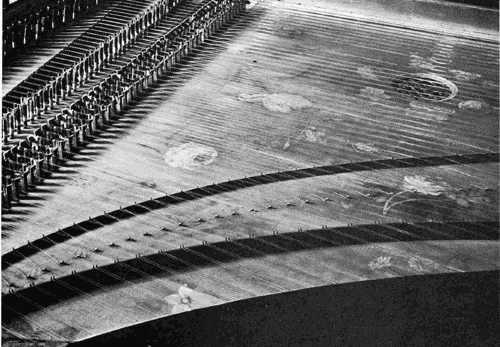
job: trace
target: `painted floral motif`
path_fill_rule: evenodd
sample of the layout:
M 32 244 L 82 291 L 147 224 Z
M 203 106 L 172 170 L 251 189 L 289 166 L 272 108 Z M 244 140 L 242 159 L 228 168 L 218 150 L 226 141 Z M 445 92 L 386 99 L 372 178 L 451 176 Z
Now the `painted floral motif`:
M 200 144 L 191 143 L 187 143 L 176 147 L 171 148 L 164 154 L 164 159 L 167 164 L 172 167 L 187 169 L 189 170 L 194 169 L 200 166 L 205 166 L 210 164 L 217 158 L 218 154 L 214 148 Z
M 403 188 L 404 190 L 418 193 L 426 195 L 438 196 L 444 192 L 444 188 L 436 183 L 430 181 L 430 180 L 423 176 L 417 175 L 412 176 L 405 176 L 404 179 Z
M 301 95 L 282 93 L 274 93 L 270 94 L 240 94 L 237 99 L 248 103 L 262 103 L 263 106 L 270 111 L 284 113 L 288 113 L 294 110 L 298 110 L 311 107 L 312 103 L 307 99 Z
M 392 266 L 391 260 L 392 262 L 392 257 L 390 256 L 379 256 L 379 257 L 372 261 L 368 264 L 369 267 L 372 271 L 390 267 L 391 266 Z
M 371 67 L 369 66 L 363 66 L 357 68 L 357 73 L 362 77 L 372 80 L 377 80 L 378 78 Z
M 486 106 L 483 101 L 477 100 L 469 100 L 461 102 L 458 104 L 458 108 L 464 110 L 469 110 L 478 111 L 482 109 L 482 108 Z

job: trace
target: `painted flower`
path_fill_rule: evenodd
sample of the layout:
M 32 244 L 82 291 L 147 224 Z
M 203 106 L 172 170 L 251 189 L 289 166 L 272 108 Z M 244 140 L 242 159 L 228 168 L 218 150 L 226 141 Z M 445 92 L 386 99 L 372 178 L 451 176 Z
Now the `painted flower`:
M 392 257 L 388 256 L 381 256 L 372 261 L 368 264 L 369 268 L 373 271 L 374 270 L 378 270 L 384 268 L 386 268 L 392 266 L 391 260 L 392 262 Z
M 430 181 L 423 176 L 417 175 L 412 176 L 405 176 L 403 184 L 403 190 L 428 195 L 436 196 L 441 195 L 444 191 L 443 187 Z

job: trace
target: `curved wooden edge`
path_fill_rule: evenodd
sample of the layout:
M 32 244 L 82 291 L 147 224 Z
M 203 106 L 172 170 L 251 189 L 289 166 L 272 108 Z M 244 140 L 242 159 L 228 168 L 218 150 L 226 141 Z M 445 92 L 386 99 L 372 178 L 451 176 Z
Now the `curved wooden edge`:
M 449 346 L 457 344 L 471 346 L 498 346 L 499 305 L 498 286 L 499 271 L 480 272 L 423 275 L 349 283 L 312 288 L 243 300 L 160 318 L 130 326 L 69 344 L 75 347 L 106 346 L 246 346 Z

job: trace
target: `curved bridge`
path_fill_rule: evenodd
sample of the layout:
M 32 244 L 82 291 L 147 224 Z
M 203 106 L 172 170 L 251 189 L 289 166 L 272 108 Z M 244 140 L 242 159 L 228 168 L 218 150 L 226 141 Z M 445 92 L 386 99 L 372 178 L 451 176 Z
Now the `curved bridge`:
M 438 1 L 357 0 L 319 0 L 308 2 L 251 1 L 241 19 L 232 20 L 243 0 L 108 0 L 91 22 L 69 28 L 73 33 L 36 63 L 10 79 L 16 89 L 4 99 L 11 103 L 4 111 L 4 159 L 2 196 L 4 203 L 2 266 L 2 342 L 8 345 L 184 345 L 188 346 L 279 345 L 301 346 L 364 345 L 497 345 L 499 251 L 498 188 L 498 9 Z M 402 76 L 429 76 L 452 87 L 452 98 L 428 98 L 441 95 L 441 86 L 412 80 L 410 93 L 393 85 Z M 98 3 L 94 0 L 62 0 L 58 3 Z M 27 61 L 38 54 L 27 48 Z M 175 5 L 167 15 L 161 5 Z
M 63 242 L 69 239 L 110 224 L 155 210 L 163 208 L 170 205 L 198 199 L 241 189 L 260 185 L 319 176 L 375 170 L 464 164 L 468 164 L 492 162 L 498 162 L 500 153 L 482 153 L 478 154 L 439 156 L 415 158 L 385 159 L 371 161 L 331 165 L 265 174 L 238 179 L 193 189 L 145 201 L 116 210 L 90 219 L 52 233 L 6 253 L 2 257 L 2 265 L 4 269 L 21 260 L 44 249 L 50 248 L 55 244 Z
M 182 272 L 186 272 L 212 265 L 220 265 L 238 260 L 264 257 L 270 255 L 325 248 L 374 243 L 449 240 L 497 240 L 499 236 L 499 221 L 490 222 L 463 222 L 449 223 L 383 224 L 361 225 L 284 233 L 277 233 L 273 235 L 230 240 L 171 250 L 161 250 L 157 253 L 134 258 L 76 273 L 13 292 L 4 297 L 3 313 L 5 317 L 13 317 L 26 314 L 38 308 L 33 302 L 43 306 L 53 305 L 80 295 L 123 283 Z

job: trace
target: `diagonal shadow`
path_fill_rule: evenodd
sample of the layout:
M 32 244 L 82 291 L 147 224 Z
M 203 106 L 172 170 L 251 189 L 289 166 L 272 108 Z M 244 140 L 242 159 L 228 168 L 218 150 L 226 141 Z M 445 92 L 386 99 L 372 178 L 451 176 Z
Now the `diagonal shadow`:
M 435 156 L 416 158 L 385 159 L 315 167 L 286 171 L 277 172 L 256 176 L 247 177 L 210 185 L 176 193 L 145 201 L 103 214 L 54 232 L 8 252 L 2 255 L 2 268 L 6 269 L 11 265 L 21 261 L 25 258 L 72 238 L 100 228 L 106 225 L 114 224 L 124 220 L 172 205 L 247 188 L 268 184 L 328 175 L 376 170 L 408 168 L 481 163 L 490 162 L 498 162 L 500 153 L 481 153 L 476 154 L 441 156 Z
M 135 99 L 120 116 L 113 118 L 111 123 L 103 126 L 90 136 L 87 141 L 70 153 L 65 153 L 65 159 L 59 162 L 54 170 L 43 172 L 43 181 L 35 186 L 30 187 L 30 191 L 34 191 L 39 193 L 54 194 L 56 189 L 38 189 L 40 185 L 48 187 L 52 176 L 58 172 L 60 168 L 64 168 L 65 174 L 77 174 L 77 170 L 67 170 L 68 167 L 77 169 L 86 163 L 93 161 L 113 144 L 113 140 L 122 137 L 148 116 L 149 112 L 156 108 L 159 100 L 164 101 L 169 98 L 199 73 L 230 45 L 233 39 L 239 35 L 250 25 L 259 19 L 265 13 L 265 9 L 259 8 L 238 17 L 222 26 L 218 31 L 176 65 L 170 73 L 164 75 L 153 85 Z M 18 202 L 13 202 L 10 209 L 2 209 L 2 215 L 8 215 L 18 208 L 37 208 L 34 204 L 22 205 Z M 30 193 L 21 195 L 20 200 L 24 200 Z M 85 156 L 78 155 L 85 148 Z M 94 146 L 95 142 L 100 146 Z
M 413 224 L 397 223 L 361 225 L 300 231 L 243 239 L 231 240 L 166 251 L 162 249 L 157 253 L 114 263 L 66 276 L 13 292 L 2 297 L 2 318 L 7 322 L 21 315 L 80 296 L 84 293 L 90 293 L 127 282 L 187 272 L 204 267 L 218 265 L 241 260 L 299 251 L 374 243 L 446 240 L 497 240 L 499 236 L 499 221 L 487 222 L 461 222 L 439 223 L 429 222 Z

